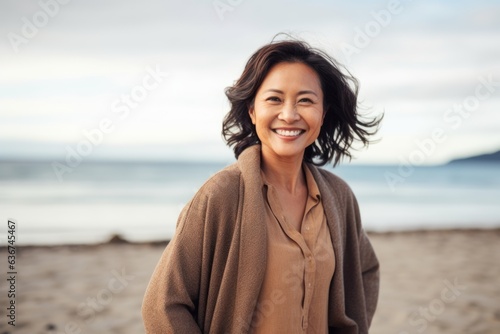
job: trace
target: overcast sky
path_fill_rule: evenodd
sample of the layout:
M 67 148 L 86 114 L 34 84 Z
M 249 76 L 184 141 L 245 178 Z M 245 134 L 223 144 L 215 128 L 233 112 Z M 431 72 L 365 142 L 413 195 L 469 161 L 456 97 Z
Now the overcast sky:
M 229 108 L 223 89 L 237 79 L 250 55 L 279 32 L 291 33 L 326 51 L 345 65 L 360 82 L 360 98 L 365 110 L 375 115 L 386 113 L 377 144 L 355 154 L 359 163 L 398 163 L 405 160 L 428 164 L 445 162 L 451 158 L 500 150 L 500 3 L 496 1 L 433 1 L 429 0 L 373 1 L 331 1 L 195 0 L 179 1 L 151 0 L 143 1 L 51 0 L 31 1 L 5 0 L 0 3 L 0 157 L 25 157 L 64 160 L 71 150 L 89 159 L 110 158 L 153 159 L 231 159 L 232 153 L 224 144 L 220 135 L 222 118 Z M 100 134 L 92 130 L 100 127 L 107 132 Z

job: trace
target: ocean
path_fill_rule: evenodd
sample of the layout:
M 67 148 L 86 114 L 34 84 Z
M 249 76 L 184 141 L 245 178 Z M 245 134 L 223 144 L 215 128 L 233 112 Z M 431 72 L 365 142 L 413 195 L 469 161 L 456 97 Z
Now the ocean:
M 60 181 L 53 169 L 50 161 L 26 162 L 16 162 L 2 161 L 0 165 L 0 244 L 7 244 L 7 219 L 16 220 L 17 245 L 83 244 L 104 242 L 116 233 L 131 241 L 152 241 L 169 239 L 174 234 L 177 218 L 182 208 L 209 177 L 224 167 L 224 163 L 197 163 L 175 162 L 150 163 L 128 162 L 85 162 L 75 168 Z M 348 182 L 358 199 L 364 226 L 368 231 L 392 231 L 430 229 L 480 228 L 500 227 L 500 168 L 499 164 L 475 163 L 458 163 L 439 166 L 415 167 L 410 170 L 395 166 L 343 165 L 330 170 Z

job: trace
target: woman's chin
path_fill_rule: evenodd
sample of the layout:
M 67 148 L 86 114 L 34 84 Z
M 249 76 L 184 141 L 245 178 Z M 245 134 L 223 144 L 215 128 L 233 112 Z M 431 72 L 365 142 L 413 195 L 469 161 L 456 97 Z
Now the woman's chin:
M 263 154 L 265 155 L 269 153 L 275 157 L 281 160 L 302 160 L 303 156 L 304 156 L 305 148 L 301 147 L 298 147 L 294 145 L 276 145 L 272 147 L 268 147 L 267 150 L 263 148 Z

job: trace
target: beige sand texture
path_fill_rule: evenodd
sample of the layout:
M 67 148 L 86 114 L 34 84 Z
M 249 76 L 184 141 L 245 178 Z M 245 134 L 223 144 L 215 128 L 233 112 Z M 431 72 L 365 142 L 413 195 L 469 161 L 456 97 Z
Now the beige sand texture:
M 449 333 L 500 333 L 500 230 L 482 231 L 441 231 L 371 234 L 371 238 L 380 260 L 382 268 L 379 306 L 370 333 L 376 334 Z M 144 333 L 140 311 L 142 299 L 148 281 L 165 245 L 131 244 L 107 244 L 96 246 L 22 247 L 18 249 L 17 261 L 18 279 L 16 283 L 17 294 L 16 327 L 8 326 L 3 309 L 0 323 L 0 333 L 52 334 L 59 333 Z M 7 301 L 7 285 L 2 283 L 0 297 L 2 310 Z M 1 268 L 5 268 L 6 249 L 2 248 Z
M 372 241 L 380 259 L 382 267 L 379 306 L 370 333 L 378 334 L 395 333 L 399 334 L 410 333 L 500 333 L 500 230 L 490 231 L 441 231 L 385 234 L 372 236 Z

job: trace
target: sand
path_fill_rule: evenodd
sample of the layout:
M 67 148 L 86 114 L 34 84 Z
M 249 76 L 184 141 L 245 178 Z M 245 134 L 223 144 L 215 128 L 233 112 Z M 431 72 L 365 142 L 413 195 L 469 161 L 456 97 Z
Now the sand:
M 371 239 L 381 262 L 381 288 L 378 308 L 370 332 L 375 334 L 446 333 L 500 333 L 500 230 L 470 231 L 444 231 L 371 234 Z M 20 247 L 17 254 L 16 311 L 16 328 L 9 326 L 4 311 L 7 304 L 7 285 L 4 280 L 6 269 L 6 249 L 2 248 L 0 265 L 3 271 L 0 298 L 1 307 L 0 334 L 11 333 L 39 334 L 46 333 L 144 333 L 140 311 L 143 294 L 152 272 L 166 244 L 122 244 L 112 243 L 89 246 Z

